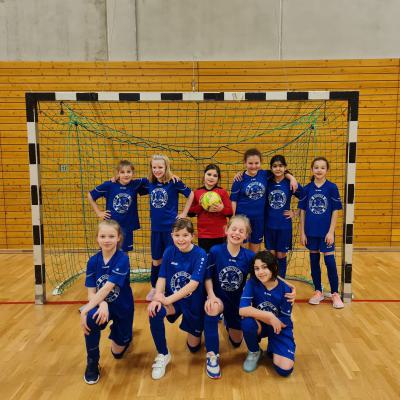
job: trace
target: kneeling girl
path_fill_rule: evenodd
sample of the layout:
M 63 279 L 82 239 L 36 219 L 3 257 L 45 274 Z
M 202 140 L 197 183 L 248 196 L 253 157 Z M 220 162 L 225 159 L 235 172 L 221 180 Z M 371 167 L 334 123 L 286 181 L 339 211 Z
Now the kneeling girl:
M 245 341 L 249 351 L 242 368 L 247 372 L 254 371 L 262 354 L 259 344 L 261 338 L 268 337 L 267 355 L 272 359 L 274 368 L 279 375 L 287 377 L 293 372 L 295 353 L 295 344 L 293 334 L 293 324 L 291 319 L 292 305 L 285 296 L 293 290 L 284 281 L 277 279 L 278 273 L 278 264 L 276 259 L 269 251 L 261 251 L 256 254 L 250 272 L 251 277 L 246 284 L 241 299 L 239 312 L 242 317 L 242 329 Z

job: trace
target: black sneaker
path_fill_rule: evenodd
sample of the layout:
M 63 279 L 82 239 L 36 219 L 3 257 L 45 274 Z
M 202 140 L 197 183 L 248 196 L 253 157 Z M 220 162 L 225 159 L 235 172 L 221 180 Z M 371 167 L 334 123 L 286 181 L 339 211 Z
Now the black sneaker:
M 98 361 L 92 359 L 88 359 L 88 361 L 84 376 L 84 381 L 88 384 L 92 385 L 97 383 L 99 381 L 100 377 L 100 367 L 98 363 Z

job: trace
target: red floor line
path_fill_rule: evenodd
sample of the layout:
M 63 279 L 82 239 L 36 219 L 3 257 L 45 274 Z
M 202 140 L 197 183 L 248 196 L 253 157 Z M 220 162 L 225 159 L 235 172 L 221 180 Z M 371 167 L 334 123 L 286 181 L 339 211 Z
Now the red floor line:
M 399 303 L 400 299 L 353 299 L 352 302 L 357 303 Z M 46 302 L 46 305 L 72 305 L 76 304 L 79 305 L 88 303 L 84 300 L 78 300 L 74 301 L 70 301 L 50 301 Z M 0 305 L 17 305 L 30 304 L 34 304 L 34 301 L 0 301 Z M 149 303 L 143 299 L 139 299 L 134 301 L 137 304 L 144 304 Z M 295 303 L 308 303 L 308 299 L 297 299 Z M 326 300 L 321 303 L 329 304 L 332 303 L 328 300 Z

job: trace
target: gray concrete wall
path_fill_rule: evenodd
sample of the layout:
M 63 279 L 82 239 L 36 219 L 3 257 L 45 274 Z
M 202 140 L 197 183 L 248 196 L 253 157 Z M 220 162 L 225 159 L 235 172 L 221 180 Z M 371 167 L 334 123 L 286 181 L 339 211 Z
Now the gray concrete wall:
M 242 60 L 297 59 L 373 58 L 400 57 L 400 31 L 398 19 L 400 15 L 400 0 L 181 0 L 0 0 L 0 60 L 39 60 L 43 61 L 76 60 Z
M 108 59 L 106 20 L 106 0 L 0 0 L 0 60 L 104 60 Z

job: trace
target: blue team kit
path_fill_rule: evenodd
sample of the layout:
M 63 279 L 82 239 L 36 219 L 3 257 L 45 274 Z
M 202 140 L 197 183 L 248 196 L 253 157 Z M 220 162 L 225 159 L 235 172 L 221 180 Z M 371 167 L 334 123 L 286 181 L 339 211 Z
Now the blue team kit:
M 263 239 L 264 227 L 264 212 L 266 197 L 266 191 L 269 177 L 271 176 L 271 172 L 266 170 L 259 170 L 255 176 L 250 176 L 244 173 L 241 181 L 234 181 L 232 186 L 230 199 L 237 203 L 236 214 L 246 215 L 250 221 L 252 230 L 250 239 L 248 240 L 252 243 L 261 243 Z
M 137 195 L 143 195 L 148 193 L 146 187 L 147 183 L 147 179 L 134 179 L 126 185 L 123 185 L 118 182 L 107 181 L 98 186 L 93 190 L 90 193 L 94 201 L 102 197 L 106 198 L 106 210 L 110 211 L 112 219 L 118 222 L 121 227 L 124 237 L 122 248 L 125 251 L 131 251 L 133 248 L 133 231 L 140 229 L 139 219 L 137 205 Z

